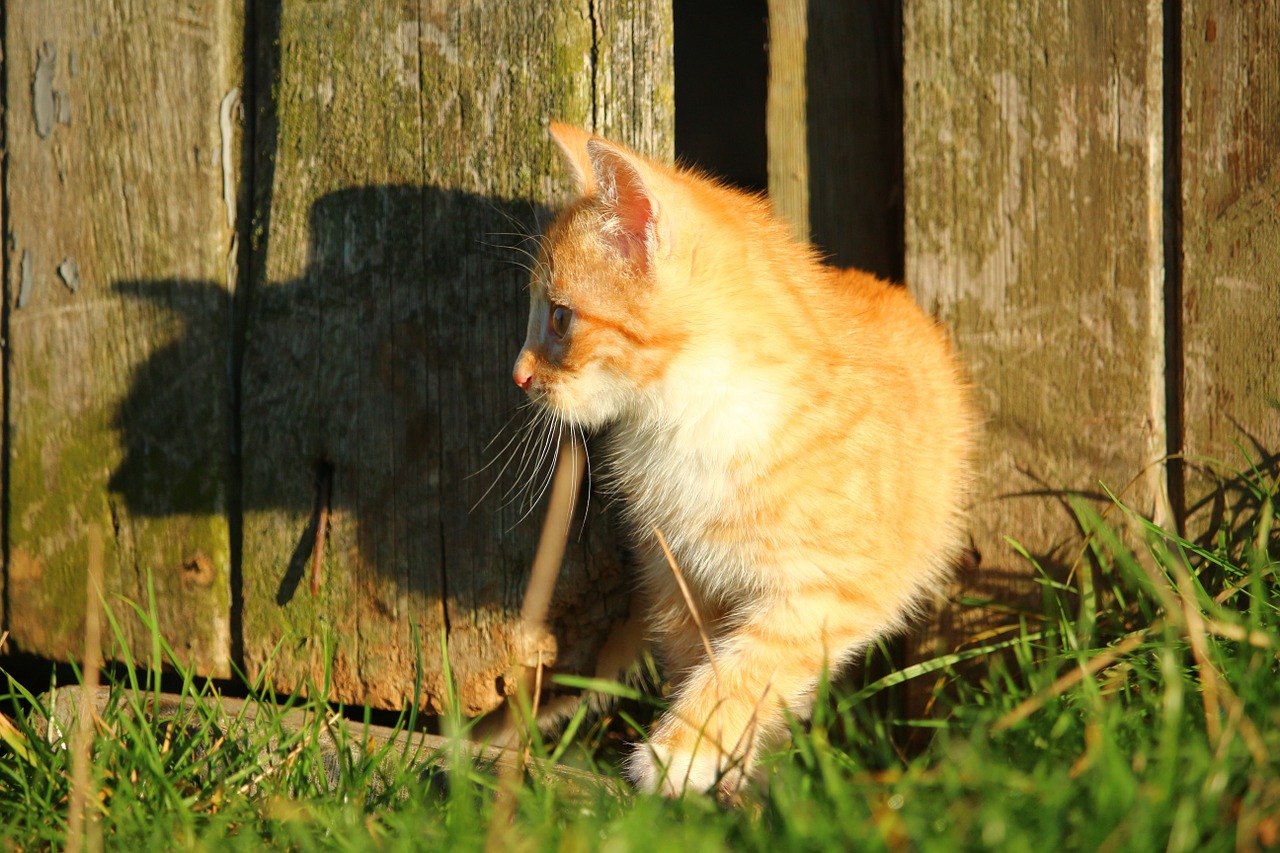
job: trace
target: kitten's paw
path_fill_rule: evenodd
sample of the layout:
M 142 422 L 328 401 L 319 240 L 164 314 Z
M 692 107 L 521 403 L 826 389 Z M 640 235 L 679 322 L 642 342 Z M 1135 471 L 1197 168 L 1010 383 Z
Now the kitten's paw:
M 657 744 L 637 744 L 627 762 L 625 770 L 627 776 L 636 789 L 644 793 L 659 793 L 669 798 L 677 798 L 688 792 L 707 792 L 716 786 L 720 791 L 735 790 L 741 787 L 745 777 L 737 765 L 726 769 L 724 756 L 709 747 L 697 752 L 685 749 L 675 749 Z
M 627 763 L 626 772 L 629 779 L 638 791 L 645 793 L 659 793 L 669 798 L 679 797 L 687 791 L 706 792 L 718 781 L 720 768 L 718 763 L 709 750 L 704 755 L 688 750 L 681 750 L 650 743 L 637 745 Z

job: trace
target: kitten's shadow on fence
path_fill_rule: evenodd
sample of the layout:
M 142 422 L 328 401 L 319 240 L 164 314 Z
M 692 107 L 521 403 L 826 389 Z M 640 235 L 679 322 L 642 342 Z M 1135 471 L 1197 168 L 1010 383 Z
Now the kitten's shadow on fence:
M 523 511 L 518 504 L 501 508 L 499 488 L 473 513 L 499 468 L 474 476 L 503 444 L 485 449 L 523 400 L 510 378 L 510 367 L 522 339 L 527 309 L 525 260 L 516 246 L 548 216 L 542 205 L 428 187 L 368 186 L 328 194 L 312 205 L 303 271 L 293 280 L 258 282 L 239 305 L 218 282 L 170 280 L 117 283 L 117 290 L 152 308 L 180 315 L 181 332 L 137 370 L 115 421 L 127 453 L 109 483 L 129 511 L 145 517 L 215 514 L 240 506 L 231 528 L 242 528 L 246 583 L 267 572 L 281 606 L 303 594 L 322 513 L 334 521 L 328 547 L 342 565 L 357 562 L 406 591 L 443 598 L 446 592 L 474 610 L 518 608 L 520 583 L 532 554 L 537 523 L 516 526 Z M 272 238 L 272 267 L 304 254 L 277 221 Z

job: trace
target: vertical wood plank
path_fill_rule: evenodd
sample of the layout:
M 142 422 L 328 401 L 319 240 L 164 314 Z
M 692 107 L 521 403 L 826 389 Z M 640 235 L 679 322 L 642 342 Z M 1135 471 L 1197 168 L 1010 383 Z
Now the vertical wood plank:
M 1280 315 L 1280 85 L 1280 6 L 1207 0 L 1187 0 L 1182 18 L 1181 195 L 1183 250 L 1182 268 L 1183 436 L 1189 476 L 1186 492 L 1193 510 L 1189 528 L 1197 534 L 1212 533 L 1216 507 L 1201 501 L 1214 487 L 1216 477 L 1249 470 L 1251 460 L 1277 471 L 1280 439 Z
M 987 420 L 972 522 L 982 568 L 966 581 L 972 591 L 1006 601 L 1024 594 L 1038 602 L 1031 569 L 1003 540 L 1012 536 L 1049 572 L 1060 571 L 1076 558 L 1076 527 L 1064 500 L 1069 493 L 1101 499 L 1099 482 L 1121 492 L 1140 512 L 1155 512 L 1161 501 L 1164 432 L 1161 108 L 1162 19 L 1160 2 L 1039 4 L 913 1 L 904 7 L 906 226 L 906 279 L 921 303 L 952 330 Z
M 806 118 L 808 91 L 806 68 L 807 31 L 809 0 L 769 0 L 769 81 L 766 114 L 766 130 L 768 141 L 768 159 L 769 197 L 777 213 L 790 224 L 798 239 L 809 240 L 811 233 L 809 210 L 810 179 L 808 141 L 809 128 Z
M 96 528 L 106 543 L 108 602 L 122 620 L 135 654 L 147 655 L 151 639 L 119 595 L 145 606 L 153 588 L 159 627 L 182 660 L 205 674 L 229 675 L 229 544 L 226 505 L 228 451 L 227 270 L 234 235 L 228 216 L 223 164 L 230 159 L 232 183 L 238 152 L 219 110 L 240 79 L 240 3 L 194 3 L 172 8 L 158 4 L 63 0 L 45 3 L 9 3 L 5 15 L 6 108 L 4 117 L 9 166 L 8 264 L 10 416 L 9 627 L 18 648 L 64 661 L 82 649 L 88 532 Z
M 504 463 L 484 468 L 517 427 L 501 430 L 523 402 L 509 375 L 527 314 L 522 247 L 550 202 L 567 197 L 570 182 L 545 132 L 548 117 L 595 126 L 656 154 L 669 154 L 671 123 L 670 11 L 657 2 L 347 4 L 285 1 L 278 32 L 279 74 L 260 74 L 258 98 L 274 98 L 276 133 L 257 135 L 274 174 L 260 241 L 266 261 L 254 278 L 243 373 L 245 648 L 247 668 L 286 689 L 322 682 L 326 657 L 334 656 L 330 697 L 392 708 L 413 697 L 420 641 L 423 703 L 440 709 L 447 697 L 440 643 L 446 640 L 463 712 L 477 714 L 501 702 L 521 641 L 513 632 L 538 526 L 537 510 L 520 499 L 502 503 L 518 460 L 493 492 L 485 494 Z M 557 667 L 584 672 L 613 621 L 627 610 L 626 586 L 603 525 L 589 523 L 574 541 L 552 610 L 559 647 Z M 330 471 L 328 528 L 319 587 L 312 593 L 311 577 L 323 489 L 316 486 L 317 471 Z

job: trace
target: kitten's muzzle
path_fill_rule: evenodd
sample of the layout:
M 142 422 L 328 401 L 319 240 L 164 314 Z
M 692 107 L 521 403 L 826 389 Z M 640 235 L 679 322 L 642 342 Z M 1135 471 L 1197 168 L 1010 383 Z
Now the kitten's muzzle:
M 534 358 L 528 350 L 522 350 L 513 369 L 513 378 L 518 387 L 525 391 L 529 390 L 532 384 L 534 376 Z

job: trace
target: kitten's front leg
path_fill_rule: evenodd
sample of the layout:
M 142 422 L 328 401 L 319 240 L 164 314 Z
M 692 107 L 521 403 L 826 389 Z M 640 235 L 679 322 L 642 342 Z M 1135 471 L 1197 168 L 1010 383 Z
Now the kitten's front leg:
M 688 790 L 704 792 L 716 787 L 730 794 L 740 789 L 746 780 L 762 745 L 776 742 L 783 720 L 781 693 L 769 679 L 732 671 L 719 677 L 708 664 L 695 668 L 676 696 L 671 708 L 654 726 L 647 743 L 638 744 L 628 761 L 626 773 L 638 790 L 676 798 Z M 736 666 L 735 661 L 718 662 L 720 670 Z
M 722 615 L 721 607 L 705 600 L 695 601 L 702 624 L 701 629 L 690 611 L 690 604 L 680 589 L 663 556 L 647 565 L 644 606 L 646 633 L 662 665 L 663 673 L 670 684 L 677 689 L 694 670 L 707 659 L 703 634 L 707 631 L 714 635 Z
M 785 733 L 785 713 L 807 714 L 813 690 L 825 667 L 836 668 L 892 623 L 892 616 L 879 607 L 851 602 L 825 589 L 782 596 L 780 603 L 755 609 L 735 630 L 713 641 L 714 661 L 704 659 L 679 686 L 669 711 L 656 724 L 647 743 L 639 744 L 628 761 L 627 774 L 639 790 L 678 797 L 686 790 L 735 792 L 744 784 L 761 749 L 776 744 Z

